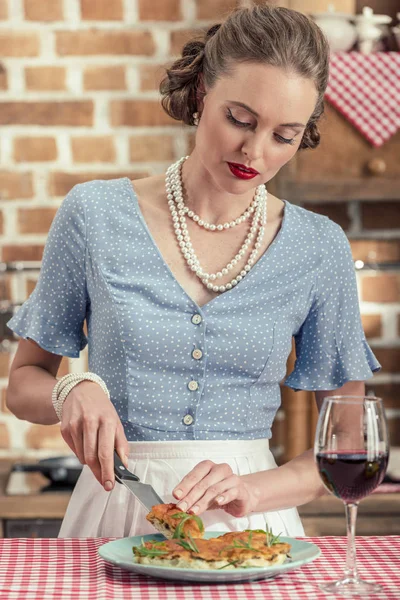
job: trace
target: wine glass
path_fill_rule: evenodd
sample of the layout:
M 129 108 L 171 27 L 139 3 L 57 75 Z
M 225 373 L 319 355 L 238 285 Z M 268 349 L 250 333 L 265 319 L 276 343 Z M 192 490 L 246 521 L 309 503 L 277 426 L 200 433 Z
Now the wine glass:
M 358 504 L 360 500 L 372 492 L 383 480 L 387 467 L 389 455 L 389 444 L 386 419 L 382 399 L 370 396 L 329 396 L 324 398 L 318 421 L 314 449 L 314 455 L 321 478 L 328 491 L 342 500 L 345 504 L 347 531 L 347 553 L 344 579 L 323 584 L 319 586 L 326 592 L 349 595 L 365 595 L 382 591 L 382 586 L 359 579 L 356 563 L 355 532 Z

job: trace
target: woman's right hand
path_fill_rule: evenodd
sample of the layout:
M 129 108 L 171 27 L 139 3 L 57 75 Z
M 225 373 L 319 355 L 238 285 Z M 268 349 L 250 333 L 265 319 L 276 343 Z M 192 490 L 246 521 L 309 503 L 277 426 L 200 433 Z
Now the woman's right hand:
M 98 384 L 90 381 L 82 381 L 71 390 L 63 404 L 61 427 L 61 435 L 82 464 L 88 466 L 96 478 L 106 491 L 111 491 L 115 485 L 114 468 L 114 448 L 124 464 L 128 468 L 128 461 L 129 447 L 122 424 L 112 403 Z

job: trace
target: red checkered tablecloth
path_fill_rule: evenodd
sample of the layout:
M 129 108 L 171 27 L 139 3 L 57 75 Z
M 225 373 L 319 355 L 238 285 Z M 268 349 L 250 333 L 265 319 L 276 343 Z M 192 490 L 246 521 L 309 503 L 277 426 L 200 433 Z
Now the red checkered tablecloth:
M 330 75 L 325 97 L 346 119 L 350 121 L 373 146 L 378 147 L 388 140 L 400 128 L 400 52 L 378 52 L 365 55 L 358 52 L 340 52 L 331 55 L 330 66 Z
M 318 545 L 323 553 L 314 562 L 270 580 L 226 585 L 176 583 L 144 577 L 104 562 L 97 553 L 98 547 L 114 538 L 67 539 L 0 539 L 0 599 L 45 600 L 49 599 L 122 600 L 134 599 L 149 600 L 220 600 L 225 599 L 242 600 L 325 599 L 330 598 L 318 589 L 318 583 L 342 577 L 345 559 L 346 539 L 342 537 L 303 538 Z M 386 592 L 373 597 L 382 600 L 398 600 L 400 596 L 400 536 L 357 537 L 357 549 L 359 572 L 365 579 L 383 584 Z

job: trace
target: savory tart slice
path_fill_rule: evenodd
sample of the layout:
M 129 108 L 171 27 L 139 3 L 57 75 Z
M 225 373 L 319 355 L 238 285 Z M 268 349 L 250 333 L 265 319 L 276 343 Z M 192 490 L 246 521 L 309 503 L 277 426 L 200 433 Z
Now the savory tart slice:
M 187 537 L 190 535 L 194 538 L 199 538 L 203 537 L 204 529 L 203 523 L 199 517 L 181 511 L 173 502 L 169 504 L 161 504 L 153 506 L 150 512 L 146 515 L 146 519 L 153 524 L 154 527 L 167 538 L 180 537 Z
M 226 536 L 208 539 L 195 539 L 189 534 L 188 539 L 178 538 L 158 542 L 150 541 L 142 544 L 142 546 L 132 548 L 138 562 L 144 564 L 179 568 L 202 569 L 210 569 L 214 570 L 259 567 L 268 567 L 284 563 L 290 550 L 290 544 L 276 542 L 270 546 L 266 545 L 266 535 L 250 532 L 233 532 L 228 539 Z

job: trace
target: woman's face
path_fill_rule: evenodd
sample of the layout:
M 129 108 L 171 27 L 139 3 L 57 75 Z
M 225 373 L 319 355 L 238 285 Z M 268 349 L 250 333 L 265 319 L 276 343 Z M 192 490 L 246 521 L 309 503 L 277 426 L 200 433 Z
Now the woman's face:
M 231 75 L 218 79 L 214 87 L 207 91 L 200 108 L 201 117 L 196 136 L 196 148 L 195 153 L 218 187 L 232 193 L 244 193 L 248 190 L 268 181 L 291 159 L 298 149 L 307 123 L 313 112 L 317 99 L 317 91 L 312 81 L 287 72 L 279 68 L 255 63 L 237 63 L 234 68 Z M 252 169 L 259 173 L 254 176 L 244 173 L 234 165 L 243 165 Z

